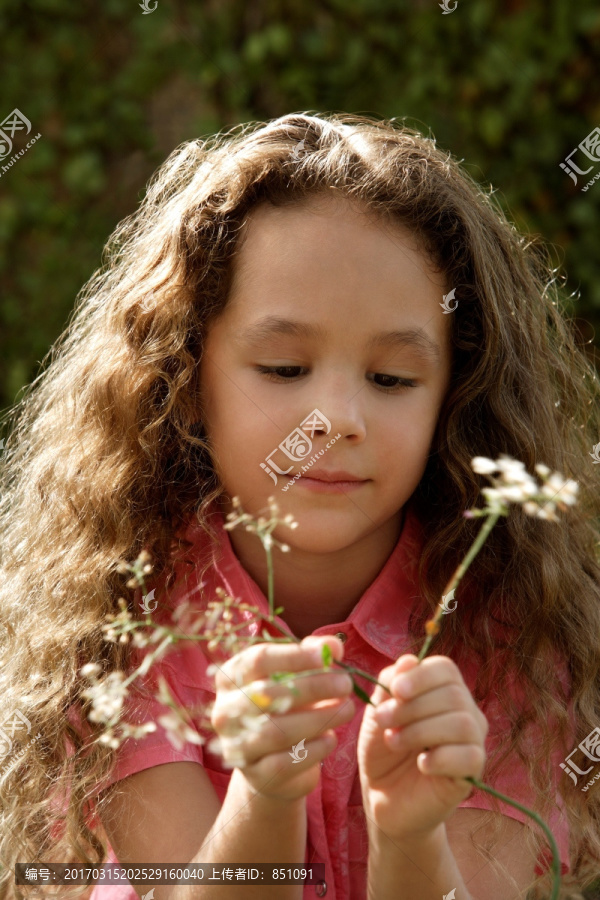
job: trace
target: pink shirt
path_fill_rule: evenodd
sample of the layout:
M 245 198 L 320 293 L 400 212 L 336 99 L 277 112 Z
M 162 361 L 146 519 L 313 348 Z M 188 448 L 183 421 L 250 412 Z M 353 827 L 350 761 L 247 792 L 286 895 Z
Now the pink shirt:
M 356 755 L 358 734 L 365 705 L 355 697 L 357 710 L 352 721 L 336 729 L 339 745 L 322 764 L 320 783 L 306 799 L 308 832 L 305 859 L 298 864 L 325 863 L 325 886 L 304 885 L 304 900 L 327 894 L 328 900 L 365 900 L 368 846 Z M 369 586 L 345 621 L 315 629 L 314 635 L 338 634 L 344 641 L 344 660 L 375 676 L 408 650 L 407 617 L 417 594 L 412 576 L 421 541 L 420 525 L 409 508 L 401 537 L 378 576 Z M 176 563 L 177 579 L 168 595 L 173 608 L 187 591 L 194 606 L 213 600 L 216 586 L 269 614 L 266 597 L 235 556 L 220 513 L 216 512 L 213 521 L 220 537 L 218 545 L 212 548 L 213 564 L 204 577 L 204 590 L 198 588 L 194 570 Z M 222 803 L 232 772 L 223 767 L 220 757 L 208 751 L 206 745 L 187 744 L 180 750 L 174 749 L 161 725 L 155 731 L 138 741 L 129 738 L 120 746 L 116 769 L 104 786 L 150 767 L 177 761 L 193 761 L 203 765 Z M 205 673 L 210 660 L 203 651 L 205 641 L 180 644 L 152 668 L 144 681 L 151 686 L 158 671 L 165 677 L 174 696 L 186 707 L 197 707 L 215 700 L 214 677 Z M 510 756 L 492 786 L 533 809 L 534 800 L 524 767 L 515 754 Z M 555 785 L 551 786 L 560 808 L 547 821 L 557 840 L 564 874 L 569 870 L 568 829 L 561 799 Z M 507 724 L 491 701 L 482 707 L 490 726 L 486 744 L 487 755 L 507 734 Z M 167 712 L 157 700 L 133 705 L 127 699 L 125 720 L 142 723 Z M 135 890 L 127 883 L 121 886 L 95 886 L 89 900 L 137 900 Z M 184 536 L 195 543 L 188 557 L 204 560 L 211 551 L 207 537 L 193 518 Z M 459 807 L 493 809 L 490 795 L 476 790 Z M 502 814 L 523 822 L 528 820 L 525 814 L 501 802 Z M 472 689 L 475 673 L 460 665 L 465 681 Z M 364 679 L 357 681 L 370 696 L 375 685 Z M 552 770 L 561 773 L 558 763 L 565 757 L 558 749 Z M 259 635 L 265 623 L 249 625 L 250 633 Z M 106 862 L 118 862 L 111 848 Z M 276 622 L 288 631 L 284 622 L 277 616 Z M 147 864 L 166 861 L 146 859 Z M 214 735 L 199 729 L 208 739 Z M 152 617 L 160 621 L 159 609 Z

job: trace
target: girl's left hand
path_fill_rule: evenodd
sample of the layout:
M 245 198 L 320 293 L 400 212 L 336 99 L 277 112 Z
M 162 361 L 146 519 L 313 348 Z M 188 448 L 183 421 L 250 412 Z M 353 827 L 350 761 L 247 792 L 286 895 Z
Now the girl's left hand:
M 446 656 L 430 656 L 419 662 L 417 656 L 406 654 L 378 674 L 378 681 L 390 688 L 392 697 L 377 684 L 370 698 L 376 707 L 366 705 L 358 740 L 357 754 L 364 809 L 367 816 L 367 827 L 371 829 L 373 823 L 392 839 L 402 840 L 428 835 L 451 816 L 458 804 L 468 797 L 474 787 L 463 776 L 482 777 L 486 756 L 484 746 L 489 727 L 487 720 L 477 707 L 455 663 Z

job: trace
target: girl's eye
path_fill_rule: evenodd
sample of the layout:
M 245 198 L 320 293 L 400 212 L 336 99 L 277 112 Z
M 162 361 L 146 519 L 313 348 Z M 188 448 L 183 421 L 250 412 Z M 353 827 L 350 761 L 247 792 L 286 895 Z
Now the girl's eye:
M 261 374 L 263 374 L 271 380 L 280 381 L 289 381 L 307 373 L 308 370 L 304 367 L 298 366 L 265 366 L 257 365 L 257 371 Z M 413 388 L 418 386 L 414 380 L 379 373 L 375 373 L 372 377 L 374 385 L 388 392 L 398 391 L 407 388 Z
M 396 391 L 405 388 L 413 388 L 418 386 L 414 380 L 379 373 L 373 374 L 373 380 L 376 386 L 388 391 Z M 375 381 L 375 379 L 379 379 L 379 381 Z
M 272 380 L 282 379 L 283 380 L 290 380 L 297 377 L 302 373 L 305 373 L 307 370 L 299 366 L 277 366 L 271 367 L 258 365 L 257 369 L 260 374 L 264 374 Z

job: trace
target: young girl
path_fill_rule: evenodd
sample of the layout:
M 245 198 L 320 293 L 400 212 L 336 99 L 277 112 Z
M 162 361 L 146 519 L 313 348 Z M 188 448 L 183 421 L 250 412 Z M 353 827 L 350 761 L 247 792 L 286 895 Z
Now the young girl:
M 160 168 L 139 211 L 116 229 L 105 267 L 92 278 L 52 360 L 19 403 L 5 449 L 0 499 L 2 666 L 0 676 L 2 746 L 0 854 L 3 896 L 23 896 L 14 883 L 15 862 L 116 862 L 129 865 L 207 863 L 232 875 L 196 886 L 97 883 L 92 900 L 133 900 L 155 888 L 155 900 L 238 896 L 343 900 L 522 898 L 535 884 L 549 890 L 546 838 L 523 813 L 470 786 L 463 776 L 474 776 L 540 813 L 557 837 L 565 885 L 589 885 L 600 863 L 600 793 L 585 787 L 600 719 L 600 570 L 596 556 L 597 475 L 590 453 L 600 434 L 598 381 L 557 308 L 559 296 L 544 253 L 519 236 L 486 194 L 432 141 L 396 123 L 351 115 L 293 116 L 179 147 Z M 157 621 L 169 622 L 184 599 L 199 611 L 215 598 L 216 587 L 268 614 L 264 550 L 253 533 L 222 528 L 235 496 L 252 515 L 264 513 L 271 495 L 299 524 L 273 532 L 291 551 L 274 550 L 276 623 L 301 643 L 257 643 L 229 658 L 200 641 L 183 643 L 157 663 L 127 700 L 127 721 L 154 722 L 167 711 L 152 695 L 160 673 L 181 706 L 197 711 L 208 706 L 225 758 L 204 735 L 175 747 L 163 726 L 115 746 L 98 741 L 103 726 L 89 719 L 81 666 L 94 661 L 113 682 L 140 662 L 141 648 L 103 640 L 102 624 L 126 592 L 130 616 L 142 621 L 141 591 L 127 593 L 117 563 L 151 550 Z M 473 456 L 520 458 L 531 473 L 540 462 L 579 482 L 581 501 L 556 523 L 528 516 L 517 506 L 497 525 L 464 579 L 431 655 L 417 663 L 426 622 L 479 527 L 462 512 L 478 504 L 483 480 L 469 465 Z M 275 672 L 316 668 L 325 642 L 339 659 L 375 676 L 393 695 L 357 676 L 375 707 L 352 698 L 350 676 L 337 670 L 300 678 L 291 708 L 269 716 L 260 730 L 239 734 L 235 767 L 227 744 L 230 702 L 242 687 Z M 319 884 L 262 887 L 235 879 L 240 865 L 324 866 Z

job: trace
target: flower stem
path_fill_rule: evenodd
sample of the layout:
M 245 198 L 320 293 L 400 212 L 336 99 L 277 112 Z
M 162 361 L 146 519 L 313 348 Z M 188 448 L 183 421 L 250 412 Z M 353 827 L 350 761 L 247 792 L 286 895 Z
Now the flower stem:
M 531 818 L 541 827 L 545 834 L 550 845 L 552 853 L 552 871 L 553 879 L 552 892 L 548 900 L 558 900 L 559 894 L 561 872 L 560 871 L 560 860 L 558 848 L 552 832 L 542 818 L 536 813 L 521 804 L 482 782 L 472 777 L 468 776 L 464 778 L 477 788 L 490 794 L 519 810 Z
M 267 563 L 268 587 L 269 618 L 271 621 L 274 617 L 274 580 L 273 571 L 272 550 L 270 542 L 263 541 L 263 546 L 265 550 Z
M 455 571 L 443 592 L 444 597 L 457 587 L 475 557 L 483 545 L 502 512 L 498 511 L 490 511 L 476 538 L 465 557 Z M 444 609 L 441 601 L 437 608 L 434 616 L 431 621 L 434 626 L 428 634 L 418 655 L 419 662 L 425 657 L 435 636 L 439 631 L 440 622 L 444 613 Z
M 558 900 L 561 880 L 560 859 L 555 839 L 550 829 L 538 814 L 514 800 L 497 791 L 483 782 L 469 776 L 465 778 L 477 788 L 490 794 L 519 810 L 534 820 L 543 830 L 550 845 L 552 856 L 552 871 L 553 879 L 552 892 L 549 900 Z M 472 562 L 481 548 L 503 511 L 497 510 L 490 510 L 476 538 L 465 557 L 455 571 L 443 592 L 443 598 L 457 587 Z M 433 617 L 427 624 L 429 626 L 427 636 L 418 655 L 419 663 L 425 657 L 434 638 L 439 632 L 444 610 L 442 598 Z

